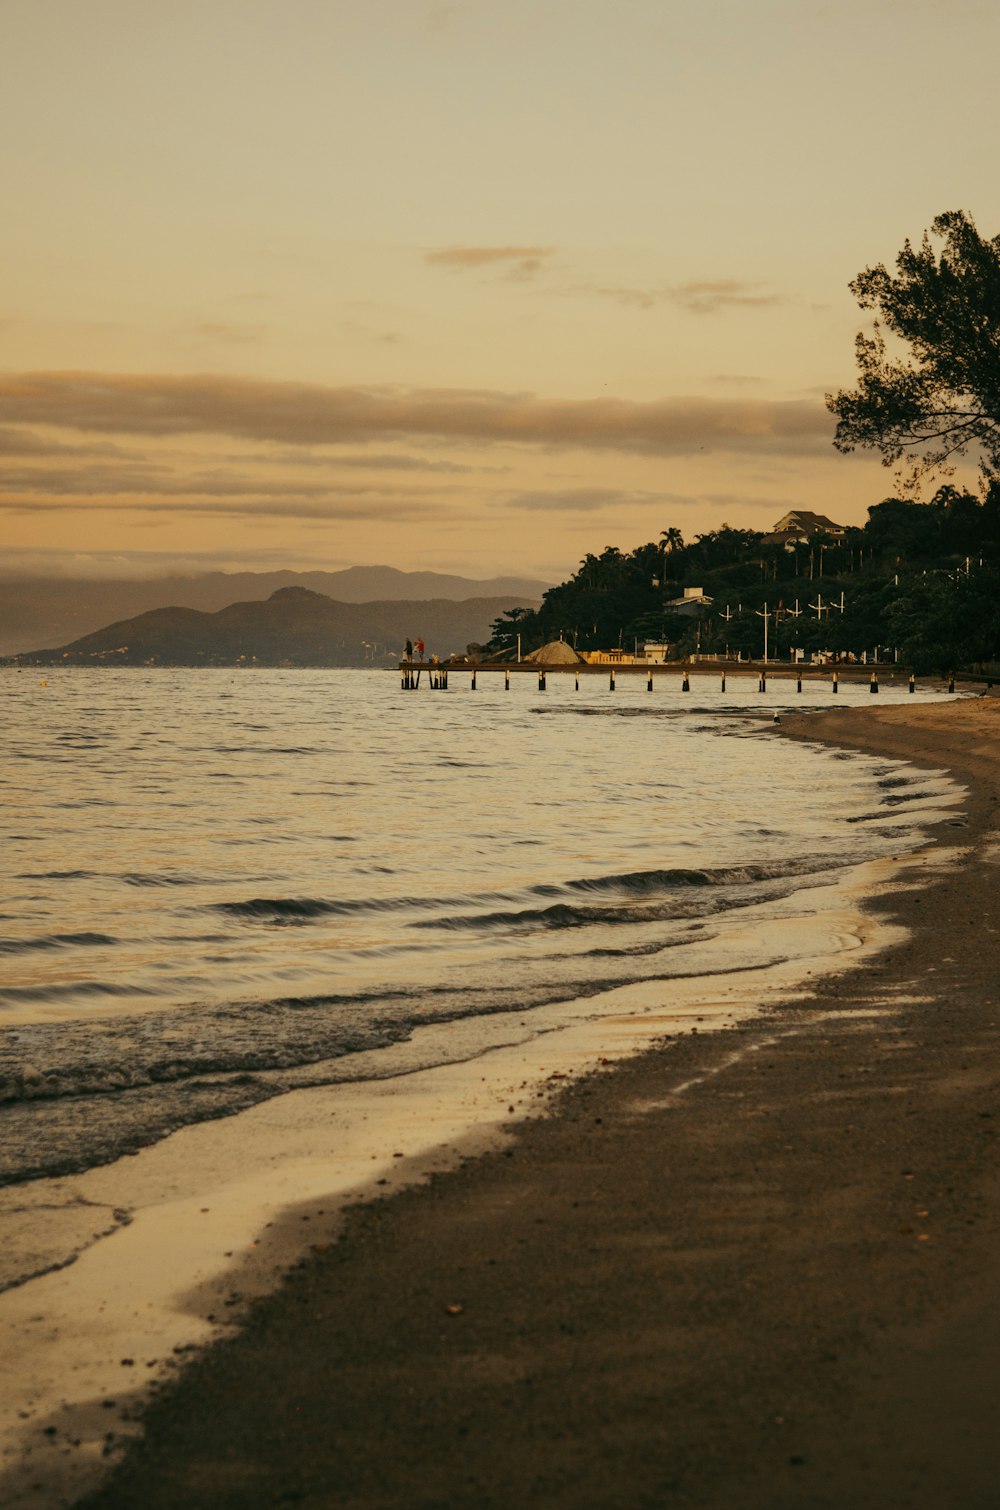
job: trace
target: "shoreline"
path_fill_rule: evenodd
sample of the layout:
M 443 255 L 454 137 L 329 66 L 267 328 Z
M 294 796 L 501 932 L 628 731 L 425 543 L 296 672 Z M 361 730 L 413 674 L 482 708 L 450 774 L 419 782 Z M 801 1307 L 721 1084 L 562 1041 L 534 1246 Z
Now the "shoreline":
M 591 1437 L 622 1428 L 625 1417 L 611 1402 L 624 1387 L 630 1416 L 636 1385 L 623 1377 L 622 1347 L 654 1379 L 668 1360 L 644 1347 L 630 1314 L 629 1279 L 641 1288 L 642 1272 L 674 1250 L 657 1288 L 674 1281 L 682 1300 L 698 1292 L 691 1264 L 721 1262 L 738 1243 L 724 1241 L 715 1252 L 711 1217 L 687 1191 L 696 1260 L 679 1255 L 655 1172 L 665 1164 L 671 1176 L 671 1212 L 692 1180 L 673 1164 L 679 1124 L 696 1124 L 706 1105 L 730 1115 L 748 1093 L 732 1094 L 733 1082 L 746 1079 L 759 1097 L 761 1054 L 796 1055 L 817 1033 L 893 1032 L 882 1021 L 907 1005 L 887 980 L 873 998 L 864 983 L 886 971 L 882 952 L 867 970 L 825 975 L 814 998 L 803 995 L 718 1034 L 685 1037 L 582 1080 L 560 1094 L 552 1116 L 531 1119 L 507 1130 L 507 1146 L 462 1163 L 475 1148 L 464 1149 L 453 1172 L 414 1171 L 430 1178 L 387 1201 L 356 1207 L 338 1239 L 294 1269 L 279 1294 L 255 1306 L 234 1340 L 213 1348 L 188 1370 L 180 1388 L 147 1413 L 149 1435 L 92 1503 L 128 1505 L 153 1493 L 152 1478 L 164 1484 L 162 1504 L 268 1505 L 286 1502 L 284 1486 L 295 1485 L 294 1502 L 370 1504 L 508 1504 L 532 1502 L 533 1491 L 502 1476 L 530 1470 L 541 1487 L 534 1502 L 548 1504 L 671 1503 L 637 1479 L 635 1497 L 622 1499 L 601 1488 Z M 393 1390 L 419 1391 L 422 1376 L 437 1378 L 440 1402 L 424 1401 L 417 1416 L 437 1445 L 422 1463 L 412 1420 L 391 1411 L 392 1445 L 353 1408 L 338 1429 L 337 1481 L 324 1480 L 283 1397 L 260 1398 L 260 1368 L 270 1371 L 275 1331 L 279 1336 L 285 1389 L 295 1394 L 299 1375 L 313 1380 L 308 1409 L 329 1391 L 331 1374 L 385 1397 L 385 1355 L 393 1357 Z M 590 1321 L 562 1307 L 562 1329 L 552 1338 L 553 1296 L 549 1235 L 569 1271 L 579 1270 L 579 1227 L 604 1261 L 581 1266 L 602 1269 L 610 1297 L 587 1293 Z M 812 741 L 858 746 L 847 725 L 869 720 L 869 711 L 838 709 L 785 720 L 783 732 Z M 566 1353 L 580 1354 L 578 1368 L 599 1375 L 607 1404 L 582 1434 L 576 1413 L 564 1407 Z M 508 1438 L 524 1432 L 528 1387 L 535 1454 L 504 1470 L 499 1439 L 490 1458 L 488 1423 L 498 1404 Z M 505 1270 L 506 1289 L 496 1272 L 468 1280 L 469 1221 L 490 1232 L 486 1247 L 504 1251 L 489 1268 Z M 536 1430 L 539 1401 L 549 1396 L 547 1445 L 574 1443 L 587 1461 L 586 1475 L 558 1471 L 563 1452 L 547 1451 Z M 906 891 L 910 856 L 895 889 L 875 903 L 879 911 L 916 914 L 927 891 Z M 970 831 L 984 828 L 989 802 L 982 773 L 971 796 Z M 904 742 L 916 708 L 884 709 L 881 716 Z M 639 1190 L 646 1190 L 648 1220 L 629 1242 L 630 1218 Z M 250 1434 L 241 1422 L 265 1405 L 282 1425 L 277 1435 L 258 1419 Z M 939 833 L 935 848 L 941 857 L 936 887 L 947 886 L 955 873 Z M 587 1191 L 591 1167 L 614 1181 L 602 1202 Z M 690 1468 L 678 1478 L 678 1504 L 699 1502 Z M 333 1304 L 337 1310 L 333 1356 L 317 1335 Z M 228 1400 L 214 1426 L 205 1422 L 206 1390 Z M 889 749 L 880 732 L 868 752 L 912 759 L 912 749 Z M 751 1225 L 762 1217 L 744 1192 L 731 1197 Z M 430 1303 L 423 1305 L 442 1272 L 463 1274 Z M 401 1442 L 410 1450 L 387 1478 L 386 1452 Z M 616 1484 L 623 1482 L 621 1452 L 606 1453 Z M 633 1433 L 649 1434 L 649 1407 L 632 1424 Z M 303 1305 L 323 1307 L 304 1328 L 300 1319 Z M 525 1174 L 531 1195 L 547 1215 L 525 1208 Z M 563 1285 L 578 1294 L 580 1273 L 568 1272 Z M 471 1454 L 480 1478 L 473 1493 L 467 1471 Z M 954 721 L 955 710 L 984 704 L 950 704 L 945 717 Z M 469 1404 L 465 1394 L 483 1397 L 482 1413 Z M 450 1267 L 440 1256 L 450 1240 L 454 1253 Z M 197 1434 L 202 1425 L 213 1437 L 210 1450 Z M 477 1288 L 490 1302 L 460 1298 Z M 247 1360 L 264 1338 L 266 1357 Z M 852 1001 L 855 1014 L 848 1029 L 842 1014 Z M 655 1472 L 667 1483 L 657 1447 Z M 329 1437 L 313 1420 L 328 1456 Z M 502 1231 L 496 1227 L 498 1199 L 503 1207 Z M 478 1333 L 472 1351 L 462 1332 Z M 708 1143 L 724 1141 L 724 1130 L 715 1130 Z M 510 1338 L 542 1339 L 513 1347 Z M 620 1227 L 609 1245 L 616 1208 Z M 774 1112 L 754 1107 L 762 1123 Z M 737 1169 L 744 1153 L 730 1145 Z M 577 1189 L 575 1202 L 557 1192 Z M 455 1419 L 465 1424 L 456 1440 Z M 311 1214 L 291 1212 L 289 1222 Z M 898 962 L 898 944 L 888 954 Z
M 190 1358 L 235 1334 L 252 1304 L 273 1291 L 305 1254 L 339 1241 L 346 1208 L 386 1198 L 510 1144 L 523 1120 L 544 1117 L 561 1089 L 576 1077 L 599 1072 L 685 1033 L 703 1034 L 729 1029 L 801 994 L 812 970 L 856 969 L 887 945 L 888 930 L 862 912 L 861 902 L 895 873 L 897 862 L 876 859 L 850 867 L 834 883 L 799 891 L 800 916 L 769 918 L 767 905 L 748 909 L 731 945 L 753 930 L 758 947 L 771 933 L 782 962 L 631 984 L 507 1017 L 421 1028 L 408 1044 L 354 1056 L 356 1076 L 366 1058 L 375 1077 L 294 1091 L 233 1116 L 185 1128 L 130 1159 L 0 1192 L 0 1218 L 5 1234 L 0 1283 L 0 1395 L 22 1408 L 0 1428 L 4 1505 L 34 1507 L 74 1503 L 120 1457 L 150 1401 Z M 406 1063 L 418 1039 L 431 1065 Z M 81 1220 L 96 1229 L 75 1253 Z M 959 796 L 945 790 L 939 800 L 942 815 Z M 26 1256 L 39 1266 L 19 1282 Z M 62 1236 L 69 1256 L 52 1262 Z

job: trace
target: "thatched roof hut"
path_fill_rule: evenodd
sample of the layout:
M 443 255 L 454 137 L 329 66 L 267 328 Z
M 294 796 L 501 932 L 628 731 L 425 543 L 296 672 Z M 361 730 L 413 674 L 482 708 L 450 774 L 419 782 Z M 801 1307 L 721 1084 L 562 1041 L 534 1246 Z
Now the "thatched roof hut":
M 550 642 L 525 656 L 524 660 L 543 666 L 550 665 L 571 665 L 583 663 L 583 658 L 570 646 L 563 639 Z

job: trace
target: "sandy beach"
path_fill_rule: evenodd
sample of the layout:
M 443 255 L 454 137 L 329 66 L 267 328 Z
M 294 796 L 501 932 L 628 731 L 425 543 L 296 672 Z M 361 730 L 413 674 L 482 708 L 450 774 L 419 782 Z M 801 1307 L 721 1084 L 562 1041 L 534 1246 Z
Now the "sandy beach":
M 1000 1373 L 1000 1307 L 995 1256 L 1000 1216 L 1000 1021 L 997 899 L 1000 704 L 989 698 L 934 705 L 835 710 L 786 720 L 781 733 L 899 757 L 952 772 L 969 787 L 967 799 L 877 906 L 897 943 L 754 1016 L 729 997 L 721 1030 L 706 1034 L 694 1020 L 666 1044 L 571 1083 L 550 1102 L 551 1114 L 514 1123 L 500 1147 L 444 1146 L 462 1127 L 442 1127 L 441 1149 L 394 1195 L 389 1150 L 381 1200 L 358 1200 L 332 1239 L 324 1229 L 321 1172 L 311 1200 L 286 1213 L 273 1240 L 292 1260 L 308 1219 L 313 1238 L 276 1293 L 253 1302 L 253 1279 L 224 1295 L 243 1325 L 196 1357 L 145 1413 L 144 1434 L 88 1506 L 499 1506 L 996 1506 L 1000 1473 L 992 1406 Z M 94 1401 L 96 1412 L 119 1432 L 115 1403 Z M 232 1242 L 252 1241 L 230 1209 Z M 50 1452 L 71 1452 L 54 1427 Z

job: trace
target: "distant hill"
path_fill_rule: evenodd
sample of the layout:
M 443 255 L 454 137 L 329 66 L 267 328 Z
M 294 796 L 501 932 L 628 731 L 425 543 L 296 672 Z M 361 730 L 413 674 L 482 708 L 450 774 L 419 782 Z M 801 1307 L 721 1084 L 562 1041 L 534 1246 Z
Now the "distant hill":
M 481 581 L 435 572 L 404 572 L 388 566 L 357 566 L 340 571 L 211 573 L 203 576 L 171 576 L 154 579 L 17 578 L 0 576 L 0 655 L 10 655 L 44 645 L 65 645 L 104 626 L 157 608 L 182 607 L 212 612 L 241 601 L 265 599 L 284 586 L 300 586 L 344 603 L 511 598 L 527 607 L 537 605 L 548 584 L 530 579 L 499 577 Z
M 177 605 L 156 609 L 116 623 L 57 648 L 21 653 L 17 658 L 19 665 L 134 665 L 157 664 L 181 666 L 232 665 L 246 662 L 266 666 L 330 666 L 393 665 L 400 657 L 405 639 L 423 638 L 428 656 L 464 653 L 468 643 L 486 641 L 492 621 L 521 601 L 512 597 L 476 598 L 458 602 L 442 599 L 344 603 L 297 585 L 276 590 L 266 601 L 236 602 L 214 613 Z

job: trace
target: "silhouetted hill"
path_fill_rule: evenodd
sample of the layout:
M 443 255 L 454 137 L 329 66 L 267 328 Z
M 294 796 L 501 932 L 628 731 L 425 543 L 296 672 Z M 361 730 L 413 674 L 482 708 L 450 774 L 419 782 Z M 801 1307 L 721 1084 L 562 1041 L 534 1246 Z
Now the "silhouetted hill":
M 505 576 L 482 581 L 433 572 L 404 572 L 388 566 L 358 566 L 339 571 L 236 573 L 215 572 L 201 576 L 169 576 L 150 580 L 62 578 L 0 578 L 0 654 L 13 654 L 41 645 L 65 645 L 108 624 L 133 617 L 154 609 L 177 606 L 213 612 L 237 602 L 264 599 L 285 586 L 300 586 L 346 603 L 369 603 L 375 601 L 460 600 L 509 596 L 524 605 L 536 605 L 548 583 Z
M 266 601 L 238 602 L 212 613 L 177 605 L 156 609 L 111 625 L 59 648 L 21 653 L 18 664 L 43 665 L 228 665 L 256 661 L 258 665 L 330 666 L 391 665 L 399 659 L 405 639 L 424 638 L 427 656 L 463 653 L 468 643 L 487 640 L 493 620 L 521 601 L 510 597 L 475 598 L 460 603 L 444 599 L 343 603 L 297 585 L 276 590 Z

